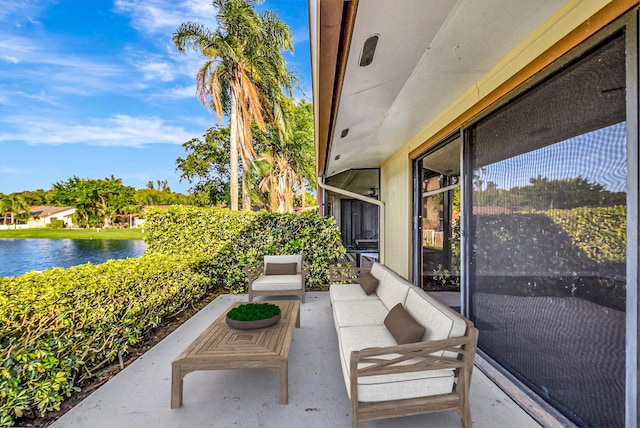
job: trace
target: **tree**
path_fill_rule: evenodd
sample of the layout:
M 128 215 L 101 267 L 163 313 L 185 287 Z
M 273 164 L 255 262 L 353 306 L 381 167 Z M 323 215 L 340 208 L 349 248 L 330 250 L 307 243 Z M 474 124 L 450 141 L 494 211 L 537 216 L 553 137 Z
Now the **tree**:
M 144 189 L 137 189 L 134 196 L 135 202 L 139 205 L 166 205 L 191 204 L 192 200 L 189 196 L 179 193 L 171 191 L 167 180 L 156 180 L 155 185 L 153 181 L 149 181 Z
M 21 193 L 11 193 L 6 199 L 9 209 L 8 211 L 11 213 L 11 224 L 15 226 L 15 222 L 16 218 L 20 215 L 20 211 L 23 210 L 25 211 L 24 218 L 25 216 L 27 220 L 30 216 L 30 206 L 27 201 L 22 195 Z
M 266 193 L 269 201 L 268 205 L 272 211 L 283 212 L 292 212 L 295 204 L 295 197 L 299 197 L 300 203 L 304 203 L 305 186 L 315 187 L 315 151 L 313 131 L 313 113 L 312 106 L 305 101 L 295 103 L 290 99 L 285 110 L 286 128 L 287 132 L 283 132 L 270 126 L 267 133 L 257 133 L 258 145 L 261 155 L 255 165 L 261 178 L 260 190 Z
M 140 207 L 137 205 L 130 204 L 122 208 L 123 213 L 128 215 L 129 221 L 129 228 L 133 227 L 132 226 L 132 220 L 133 214 L 139 214 L 140 212 Z
M 189 191 L 198 198 L 204 200 L 206 205 L 229 203 L 229 142 L 230 128 L 217 126 L 208 129 L 202 140 L 198 137 L 186 142 L 182 145 L 187 153 L 186 158 L 179 157 L 176 161 L 177 166 L 176 170 L 181 171 L 180 181 L 187 180 L 192 186 Z
M 3 194 L 0 194 L 0 214 L 2 215 L 3 219 L 3 224 L 6 225 L 6 214 L 10 212 L 10 204 L 7 196 Z
M 520 196 L 522 205 L 540 210 L 555 209 L 569 209 L 579 207 L 588 207 L 610 206 L 614 205 L 619 201 L 615 194 L 605 189 L 602 184 L 590 182 L 586 177 L 578 176 L 573 178 L 559 179 L 550 179 L 539 175 L 530 179 L 530 185 L 512 189 L 512 191 Z
M 24 191 L 20 193 L 24 198 L 27 203 L 31 206 L 37 206 L 48 205 L 49 202 L 47 192 L 42 189 L 38 189 L 34 191 Z
M 218 120 L 222 120 L 223 113 L 228 113 L 230 126 L 230 200 L 232 209 L 238 209 L 238 178 L 240 157 L 247 173 L 247 166 L 252 163 L 255 155 L 252 144 L 251 131 L 252 119 L 263 130 L 265 129 L 264 114 L 284 128 L 282 109 L 283 90 L 291 91 L 294 79 L 287 69 L 281 50 L 294 51 L 290 28 L 278 19 L 277 15 L 269 11 L 259 15 L 254 8 L 255 0 L 213 0 L 212 5 L 218 9 L 217 19 L 217 29 L 213 31 L 198 23 L 192 22 L 182 23 L 173 36 L 173 43 L 182 54 L 189 49 L 201 52 L 207 59 L 197 74 L 196 83 L 199 100 L 217 114 Z M 250 199 L 246 178 L 243 182 L 243 209 L 250 209 Z
M 99 227 L 102 223 L 106 226 L 111 225 L 116 213 L 121 212 L 124 207 L 134 203 L 134 196 L 135 188 L 123 185 L 121 179 L 117 179 L 113 176 L 103 179 L 81 179 L 75 176 L 64 182 L 55 183 L 52 190 L 56 200 L 66 205 L 74 206 L 76 210 L 74 217 L 74 222 L 81 226 Z

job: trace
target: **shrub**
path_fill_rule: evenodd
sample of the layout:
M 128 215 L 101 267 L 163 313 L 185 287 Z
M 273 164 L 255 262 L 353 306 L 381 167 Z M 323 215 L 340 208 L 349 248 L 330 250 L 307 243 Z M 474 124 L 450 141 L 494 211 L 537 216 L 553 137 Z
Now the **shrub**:
M 626 259 L 626 206 L 616 206 L 614 207 L 583 207 L 566 210 L 550 210 L 545 212 L 554 222 L 562 227 L 572 238 L 576 246 L 586 253 L 588 257 L 600 263 L 625 263 Z
M 213 283 L 226 288 L 229 292 L 236 293 L 246 292 L 247 280 L 242 268 L 247 265 L 261 262 L 264 254 L 301 254 L 310 267 L 306 277 L 308 287 L 318 287 L 328 283 L 328 259 L 343 256 L 345 252 L 335 220 L 322 218 L 315 213 L 295 214 L 280 214 L 264 212 L 231 211 L 227 209 L 183 207 L 176 206 L 165 210 L 148 210 L 145 226 L 147 233 L 145 237 L 148 253 L 194 254 L 204 258 L 204 264 L 209 264 L 214 270 Z
M 226 287 L 231 293 L 245 292 L 246 279 L 241 267 L 261 260 L 264 254 L 283 254 L 302 253 L 310 267 L 307 276 L 309 286 L 327 283 L 328 257 L 340 257 L 345 253 L 335 221 L 322 218 L 315 214 L 276 214 L 182 207 L 173 207 L 167 210 L 149 210 L 145 224 L 147 248 L 144 256 L 135 259 L 113 260 L 97 265 L 90 263 L 65 269 L 53 268 L 41 273 L 32 272 L 21 276 L 0 278 L 0 426 L 10 426 L 26 412 L 46 412 L 59 409 L 62 401 L 73 393 L 84 379 L 91 378 L 97 370 L 113 361 L 160 323 L 163 318 L 174 314 L 200 299 L 209 288 Z
M 64 222 L 63 220 L 59 220 L 55 219 L 57 220 L 51 220 L 51 222 L 50 223 L 46 225 L 46 227 L 54 229 L 62 229 L 64 226 Z
M 67 269 L 53 268 L 40 273 L 33 272 L 21 276 L 0 278 L 0 426 L 11 426 L 24 412 L 37 410 L 42 414 L 60 408 L 60 403 L 78 389 L 76 385 L 84 379 L 92 377 L 96 370 L 116 359 L 119 353 L 125 354 L 130 345 L 137 342 L 166 316 L 177 312 L 200 299 L 210 285 L 211 271 L 202 272 L 203 266 L 197 258 L 181 256 L 146 255 L 136 259 L 113 260 L 98 265 L 86 264 Z

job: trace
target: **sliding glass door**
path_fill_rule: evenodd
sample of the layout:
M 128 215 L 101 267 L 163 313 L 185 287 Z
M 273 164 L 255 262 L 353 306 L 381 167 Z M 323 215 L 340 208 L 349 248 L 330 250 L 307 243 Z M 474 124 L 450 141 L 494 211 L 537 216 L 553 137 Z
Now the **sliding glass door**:
M 578 426 L 624 427 L 625 377 L 625 329 L 627 282 L 626 274 L 627 146 L 625 48 L 625 34 L 618 34 L 474 125 L 466 133 L 466 180 L 465 218 L 467 235 L 469 316 L 479 329 L 479 347 L 482 353 Z
M 416 161 L 414 169 L 414 201 L 414 216 L 415 220 L 414 237 L 415 246 L 418 250 L 414 257 L 414 282 L 427 291 L 459 291 L 460 283 L 460 153 L 461 143 L 459 138 L 446 141 Z

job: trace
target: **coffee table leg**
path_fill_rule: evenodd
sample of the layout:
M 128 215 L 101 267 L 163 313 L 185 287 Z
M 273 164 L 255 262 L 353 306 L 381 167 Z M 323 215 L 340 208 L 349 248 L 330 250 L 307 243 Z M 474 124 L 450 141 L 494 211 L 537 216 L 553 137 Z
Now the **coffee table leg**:
M 183 389 L 183 378 L 180 366 L 174 363 L 172 366 L 171 392 L 171 408 L 178 408 L 182 405 Z
M 285 360 L 282 365 L 279 371 L 280 383 L 280 404 L 288 404 L 288 361 Z

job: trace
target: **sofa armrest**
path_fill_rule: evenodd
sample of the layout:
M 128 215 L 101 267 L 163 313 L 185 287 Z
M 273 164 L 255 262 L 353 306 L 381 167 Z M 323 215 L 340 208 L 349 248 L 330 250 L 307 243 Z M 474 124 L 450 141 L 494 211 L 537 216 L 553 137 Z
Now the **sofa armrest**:
M 458 380 L 453 392 L 461 395 L 468 394 L 477 344 L 478 332 L 471 322 L 467 321 L 470 325 L 465 336 L 439 340 L 420 342 L 386 347 L 368 348 L 357 351 L 352 351 L 350 357 L 350 394 L 352 400 L 358 401 L 358 378 L 362 377 L 434 370 L 453 369 Z M 446 356 L 440 356 L 443 351 L 455 353 L 458 357 Z
M 339 283 L 357 283 L 359 275 L 365 272 L 369 272 L 371 268 L 351 267 L 340 266 L 334 265 L 330 265 L 329 270 L 330 284 Z

